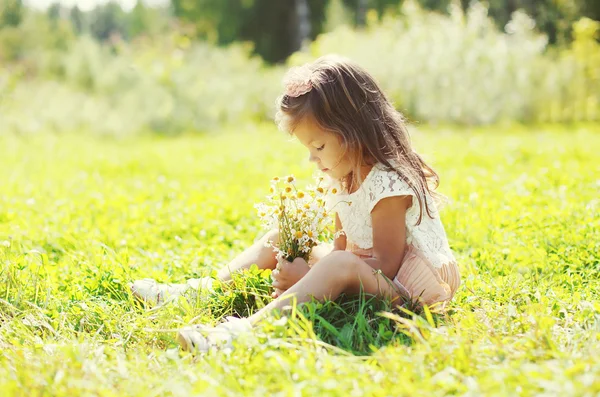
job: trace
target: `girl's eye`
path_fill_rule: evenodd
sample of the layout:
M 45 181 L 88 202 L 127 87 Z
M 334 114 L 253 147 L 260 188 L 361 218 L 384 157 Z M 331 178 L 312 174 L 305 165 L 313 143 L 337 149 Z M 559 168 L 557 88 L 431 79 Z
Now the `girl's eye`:
M 325 145 L 321 145 L 323 146 L 317 148 L 316 150 L 318 151 L 322 151 L 324 149 Z

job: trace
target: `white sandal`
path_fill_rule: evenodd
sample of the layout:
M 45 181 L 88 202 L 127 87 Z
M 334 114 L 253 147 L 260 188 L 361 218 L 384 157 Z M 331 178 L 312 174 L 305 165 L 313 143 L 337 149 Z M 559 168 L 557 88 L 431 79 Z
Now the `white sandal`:
M 205 290 L 212 291 L 213 278 L 208 277 L 204 277 L 199 279 L 190 279 L 184 284 L 173 284 L 157 283 L 154 279 L 148 278 L 137 280 L 129 285 L 133 296 L 152 305 L 162 305 L 185 293 L 188 289 L 199 290 Z
M 178 341 L 183 350 L 191 352 L 205 353 L 212 349 L 224 350 L 230 352 L 233 348 L 233 341 L 243 334 L 249 335 L 252 330 L 252 326 L 249 320 L 244 318 L 227 317 L 226 321 L 214 327 L 199 325 L 188 326 L 179 330 L 177 336 Z

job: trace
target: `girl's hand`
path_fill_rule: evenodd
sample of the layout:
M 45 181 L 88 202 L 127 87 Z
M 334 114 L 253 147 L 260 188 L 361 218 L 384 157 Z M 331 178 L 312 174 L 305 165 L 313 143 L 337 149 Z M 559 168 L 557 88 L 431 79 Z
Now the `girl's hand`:
M 280 260 L 276 269 L 272 271 L 273 284 L 272 284 L 275 289 L 273 296 L 275 298 L 279 296 L 306 275 L 310 269 L 310 268 L 305 260 L 301 258 L 297 258 L 290 262 L 284 259 Z

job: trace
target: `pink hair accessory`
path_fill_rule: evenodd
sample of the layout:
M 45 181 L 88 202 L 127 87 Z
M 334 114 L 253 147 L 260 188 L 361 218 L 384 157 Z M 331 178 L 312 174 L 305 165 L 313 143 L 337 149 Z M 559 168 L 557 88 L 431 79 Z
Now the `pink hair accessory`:
M 307 93 L 311 90 L 313 86 L 311 80 L 311 76 L 312 72 L 309 68 L 305 67 L 294 67 L 289 70 L 284 79 L 285 95 L 292 97 L 298 97 Z

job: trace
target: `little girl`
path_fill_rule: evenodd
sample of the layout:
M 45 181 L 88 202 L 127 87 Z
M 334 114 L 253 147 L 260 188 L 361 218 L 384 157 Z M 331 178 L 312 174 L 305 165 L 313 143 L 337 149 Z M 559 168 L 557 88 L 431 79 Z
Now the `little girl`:
M 290 262 L 277 260 L 275 251 L 267 243 L 277 244 L 279 234 L 273 230 L 245 251 L 219 273 L 220 280 L 229 280 L 232 272 L 247 268 L 254 264 L 263 269 L 272 269 L 276 299 L 247 319 L 230 319 L 214 328 L 194 326 L 181 329 L 177 338 L 185 350 L 207 350 L 211 344 L 211 335 L 217 333 L 231 335 L 249 328 L 274 309 L 282 309 L 291 304 L 294 298 L 299 304 L 313 298 L 334 300 L 341 294 L 357 294 L 361 292 L 390 299 L 401 297 L 429 305 L 439 302 L 444 306 L 454 295 L 460 284 L 460 275 L 436 207 L 437 194 L 432 191 L 439 183 L 439 177 L 412 148 L 402 115 L 396 111 L 371 75 L 356 64 L 336 56 L 325 56 L 310 64 L 291 69 L 284 80 L 285 92 L 278 100 L 278 126 L 293 135 L 308 150 L 310 161 L 332 180 L 338 193 L 330 195 L 328 205 L 336 214 L 336 237 L 332 246 L 320 245 L 313 250 L 311 268 L 301 257 Z M 186 285 L 170 286 L 143 279 L 132 287 L 135 294 L 146 299 L 185 290 L 191 284 L 208 286 L 210 280 L 202 279 Z

